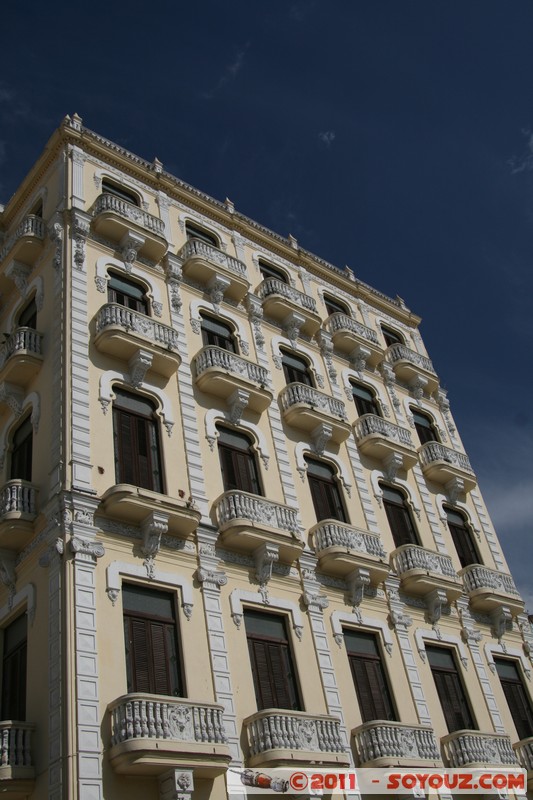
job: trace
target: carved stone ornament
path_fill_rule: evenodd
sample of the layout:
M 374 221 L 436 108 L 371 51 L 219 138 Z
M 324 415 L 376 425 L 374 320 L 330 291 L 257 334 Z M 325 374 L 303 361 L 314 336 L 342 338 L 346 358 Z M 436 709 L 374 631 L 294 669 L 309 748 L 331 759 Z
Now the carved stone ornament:
M 130 384 L 135 388 L 140 388 L 143 384 L 146 373 L 151 367 L 153 362 L 153 356 L 150 352 L 139 349 L 130 359 L 128 363 L 129 367 L 129 372 Z
M 94 541 L 89 541 L 75 536 L 70 539 L 70 550 L 77 556 L 85 556 L 94 561 L 104 555 L 105 551 L 104 545 L 100 542 Z
M 8 590 L 10 598 L 12 598 L 16 591 L 16 581 L 15 562 L 16 556 L 15 552 L 4 550 L 0 550 L 0 581 Z
M 163 310 L 163 305 L 161 302 L 157 301 L 153 301 L 152 306 L 154 312 L 154 316 L 160 318 L 161 318 Z
M 79 211 L 72 211 L 72 236 L 74 244 L 74 250 L 73 259 L 75 267 L 79 270 L 83 270 L 85 261 L 85 254 L 86 240 L 90 230 L 90 220 L 89 216 Z
M 220 304 L 223 300 L 225 293 L 231 284 L 231 281 L 227 278 L 221 275 L 215 274 L 208 283 L 207 286 L 209 293 L 210 299 L 216 311 L 218 312 Z
M 389 615 L 390 621 L 393 627 L 393 628 L 402 627 L 410 627 L 413 623 L 413 619 L 408 615 L 398 611 L 391 611 Z
M 28 288 L 28 280 L 31 273 L 31 267 L 27 266 L 27 265 L 17 261 L 12 261 L 8 266 L 5 271 L 6 276 L 14 282 L 17 289 L 23 298 L 25 296 Z
M 169 280 L 170 301 L 172 309 L 178 313 L 180 313 L 183 303 L 181 296 L 178 282 L 174 280 L 170 281 Z
M 64 551 L 64 543 L 61 538 L 57 538 L 55 542 L 47 548 L 47 550 L 43 553 L 39 559 L 39 565 L 44 568 L 48 568 L 54 559 L 62 555 Z
M 264 543 L 257 548 L 253 554 L 255 569 L 255 576 L 262 589 L 265 589 L 272 575 L 272 571 L 273 563 L 279 561 L 279 546 L 269 543 Z
M 413 396 L 417 401 L 421 401 L 424 396 L 424 392 L 428 384 L 428 380 L 422 376 L 418 376 L 408 383 Z
M 314 451 L 319 455 L 323 455 L 325 449 L 328 442 L 331 440 L 333 431 L 331 426 L 321 422 L 311 433 L 311 437 Z
M 502 606 L 491 614 L 493 635 L 500 641 L 507 631 L 512 629 L 512 615 L 510 609 L 506 606 Z
M 302 600 L 304 604 L 309 610 L 322 612 L 329 606 L 329 598 L 325 595 L 308 591 L 305 591 L 302 596 Z
M 347 601 L 355 610 L 363 600 L 365 587 L 370 585 L 370 575 L 369 571 L 363 568 L 357 568 L 347 576 L 346 580 L 347 590 Z
M 226 573 L 222 571 L 205 569 L 204 567 L 199 567 L 196 574 L 197 580 L 207 588 L 218 589 L 222 586 L 227 584 L 228 580 Z
M 154 560 L 159 551 L 161 542 L 161 537 L 168 532 L 168 522 L 169 518 L 167 514 L 156 512 L 152 512 L 142 523 L 141 527 L 142 541 L 141 551 L 145 559 L 145 566 L 147 570 L 147 575 L 151 580 L 154 576 Z
M 350 366 L 359 373 L 361 373 L 366 369 L 367 362 L 371 355 L 371 351 L 362 345 L 358 345 L 349 355 Z
M 114 607 L 119 596 L 119 589 L 113 588 L 108 588 L 107 587 L 106 592 L 111 602 L 113 607 Z
M 328 373 L 333 383 L 336 383 L 337 375 L 337 371 L 333 364 L 333 343 L 331 334 L 321 329 L 316 336 L 320 349 L 328 370 Z
M 19 387 L 5 381 L 0 383 L 0 402 L 8 406 L 17 418 L 22 413 L 23 392 Z
M 250 396 L 249 392 L 237 388 L 230 396 L 227 401 L 229 408 L 229 421 L 237 426 L 240 422 L 244 411 L 246 409 L 249 403 Z
M 403 457 L 398 453 L 392 453 L 385 459 L 384 464 L 385 468 L 384 470 L 384 474 L 388 482 L 394 482 L 396 478 L 399 469 L 403 468 Z
M 448 500 L 451 505 L 455 505 L 461 495 L 465 493 L 465 488 L 464 481 L 458 477 L 452 479 L 446 483 L 445 488 L 447 495 Z
M 60 270 L 62 266 L 63 240 L 64 228 L 60 221 L 56 220 L 49 226 L 48 233 L 51 241 L 55 243 L 55 252 L 53 260 L 53 266 L 56 271 Z
M 136 233 L 130 231 L 123 236 L 120 242 L 120 250 L 126 271 L 131 272 L 134 263 L 137 258 L 138 252 L 145 242 L 145 238 Z
M 428 619 L 431 624 L 435 625 L 440 621 L 443 606 L 447 605 L 447 598 L 446 593 L 442 590 L 436 589 L 428 594 L 426 597 L 427 613 Z
M 107 278 L 100 276 L 96 275 L 98 276 L 95 276 L 95 281 L 96 287 L 98 292 L 103 293 L 107 292 Z
M 283 323 L 283 329 L 292 346 L 296 348 L 296 340 L 300 334 L 300 330 L 306 319 L 301 315 L 295 312 L 291 312 L 285 319 Z

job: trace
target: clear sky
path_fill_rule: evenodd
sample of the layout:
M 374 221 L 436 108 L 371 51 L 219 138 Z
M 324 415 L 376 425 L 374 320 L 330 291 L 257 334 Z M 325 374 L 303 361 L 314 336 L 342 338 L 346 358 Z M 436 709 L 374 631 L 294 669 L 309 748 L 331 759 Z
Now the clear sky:
M 515 578 L 533 613 L 533 362 L 533 4 L 528 0 L 210 0 L 201 3 L 161 0 L 140 4 L 119 0 L 79 3 L 6 0 L 3 8 L 2 67 L 0 71 L 0 201 L 7 201 L 65 114 L 80 113 L 86 126 L 151 161 L 157 155 L 167 170 L 218 199 L 231 198 L 238 210 L 281 234 L 293 234 L 302 246 L 341 268 L 347 263 L 358 277 L 390 295 L 403 297 L 408 306 L 423 317 L 422 334 L 444 388 Z

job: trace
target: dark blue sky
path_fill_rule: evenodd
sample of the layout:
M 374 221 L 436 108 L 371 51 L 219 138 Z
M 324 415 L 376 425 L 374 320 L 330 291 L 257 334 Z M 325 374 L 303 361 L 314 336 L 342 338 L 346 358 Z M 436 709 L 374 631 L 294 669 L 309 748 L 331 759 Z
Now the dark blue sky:
M 137 6 L 123 0 L 85 4 L 6 1 L 0 84 L 0 201 L 8 199 L 66 113 L 79 112 L 85 125 L 151 161 L 157 155 L 166 169 L 218 199 L 231 198 L 239 210 L 283 235 L 293 234 L 305 248 L 341 267 L 348 263 L 358 277 L 394 297 L 398 293 L 423 320 L 422 334 L 441 379 L 517 582 L 533 612 L 532 545 L 533 494 L 532 311 L 533 269 L 533 4 L 528 0 L 273 0 L 209 0 L 196 4 L 161 0 Z

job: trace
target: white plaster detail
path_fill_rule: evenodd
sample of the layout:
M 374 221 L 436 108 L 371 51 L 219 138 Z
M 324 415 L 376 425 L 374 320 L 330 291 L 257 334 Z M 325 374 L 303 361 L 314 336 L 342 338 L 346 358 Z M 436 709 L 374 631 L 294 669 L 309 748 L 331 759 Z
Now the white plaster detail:
M 143 565 L 136 565 L 126 562 L 114 561 L 107 567 L 106 574 L 106 592 L 114 606 L 121 590 L 121 576 L 137 578 L 141 580 L 146 580 L 146 571 Z M 190 580 L 177 572 L 168 573 L 154 568 L 152 580 L 158 583 L 181 589 L 182 607 L 187 606 L 191 607 L 194 605 L 192 584 Z

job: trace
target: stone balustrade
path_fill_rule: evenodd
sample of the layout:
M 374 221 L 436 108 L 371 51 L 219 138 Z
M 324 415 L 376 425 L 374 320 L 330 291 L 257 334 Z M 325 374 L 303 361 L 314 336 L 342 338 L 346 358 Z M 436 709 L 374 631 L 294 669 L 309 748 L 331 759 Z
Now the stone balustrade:
M 9 767 L 15 769 L 23 767 L 25 768 L 32 767 L 31 744 L 31 737 L 34 727 L 24 722 L 14 721 L 0 721 L 0 767 Z
M 423 370 L 436 376 L 434 368 L 430 359 L 412 350 L 403 344 L 396 343 L 389 346 L 386 352 L 387 359 L 393 366 L 398 363 L 406 361 Z
M 420 459 L 422 467 L 429 466 L 434 463 L 442 461 L 446 462 L 462 471 L 474 474 L 471 464 L 467 455 L 447 447 L 436 441 L 432 441 L 424 444 L 419 450 Z
M 337 399 L 306 384 L 298 383 L 291 383 L 284 388 L 280 394 L 279 399 L 283 413 L 296 405 L 301 404 L 305 404 L 311 406 L 312 408 L 343 420 L 347 420 L 346 408 L 344 402 Z
M 332 547 L 344 547 L 349 551 L 366 554 L 382 558 L 387 557 L 379 535 L 368 531 L 363 531 L 343 523 L 327 519 L 312 529 L 315 552 L 319 552 Z
M 339 312 L 331 315 L 326 322 L 325 327 L 328 332 L 333 335 L 341 330 L 346 330 L 367 341 L 377 346 L 380 345 L 376 331 L 361 323 L 347 315 Z
M 406 725 L 396 722 L 378 720 L 365 723 L 352 731 L 354 738 L 356 751 L 360 765 L 377 763 L 397 763 L 402 760 L 410 762 L 440 761 L 440 753 L 432 728 L 421 726 Z
M 8 239 L 0 251 L 0 263 L 5 258 L 16 243 L 21 239 L 28 237 L 36 240 L 43 241 L 45 234 L 45 224 L 41 217 L 34 215 L 27 215 L 22 221 L 12 235 Z
M 480 590 L 489 589 L 495 592 L 518 598 L 521 598 L 511 575 L 477 564 L 473 564 L 464 568 L 461 572 L 466 592 L 471 593 Z
M 441 741 L 445 763 L 452 768 L 460 768 L 466 766 L 481 765 L 485 766 L 492 765 L 514 765 L 518 764 L 509 736 L 503 734 L 485 733 L 469 730 L 460 730 L 443 737 Z
M 529 772 L 533 772 L 533 736 L 518 742 L 512 745 L 520 766 Z
M 261 300 L 273 295 L 279 295 L 306 310 L 315 314 L 317 313 L 317 308 L 315 299 L 276 278 L 267 278 L 262 282 L 258 288 L 257 293 Z
M 207 369 L 216 368 L 225 370 L 235 376 L 240 377 L 253 382 L 262 386 L 266 386 L 269 381 L 269 375 L 267 369 L 255 363 L 223 349 L 215 346 L 205 346 L 194 359 L 196 377 L 200 377 Z
M 0 490 L 0 519 L 9 514 L 18 513 L 33 517 L 36 513 L 36 504 L 37 490 L 34 485 L 26 481 L 19 479 L 13 479 L 4 484 Z
M 165 238 L 165 228 L 163 220 L 147 212 L 136 205 L 114 195 L 104 193 L 97 198 L 92 211 L 94 218 L 104 213 L 113 213 L 125 220 L 130 221 L 138 225 L 144 229 L 160 237 Z
M 42 345 L 42 335 L 33 329 L 22 327 L 15 330 L 8 338 L 0 348 L 0 370 L 9 358 L 16 353 L 24 351 L 36 356 L 40 356 L 42 352 L 41 343 Z
M 340 732 L 340 724 L 337 718 L 330 716 L 317 716 L 302 712 L 293 712 L 274 709 L 265 709 L 244 720 L 248 738 L 249 750 L 252 757 L 274 750 L 291 751 L 309 751 L 326 754 L 339 753 L 344 753 L 345 749 Z
M 138 334 L 165 349 L 173 351 L 178 350 L 178 335 L 175 330 L 145 315 L 118 304 L 110 303 L 103 306 L 98 312 L 96 322 L 96 332 L 98 333 L 112 326 L 118 326 L 126 331 Z
M 408 544 L 396 549 L 391 555 L 391 560 L 393 568 L 399 576 L 412 570 L 423 570 L 434 574 L 456 579 L 457 575 L 450 556 L 432 551 L 416 545 Z
M 265 525 L 292 533 L 299 538 L 300 534 L 296 509 L 272 501 L 260 496 L 254 495 L 238 490 L 232 490 L 224 493 L 215 503 L 215 509 L 219 526 L 225 525 L 231 521 L 245 519 L 260 525 Z
M 246 265 L 240 260 L 225 253 L 212 245 L 199 239 L 192 238 L 187 241 L 178 252 L 178 256 L 184 263 L 193 258 L 202 259 L 216 266 L 222 267 L 228 271 L 246 279 Z
M 378 416 L 373 414 L 365 414 L 357 419 L 354 425 L 354 434 L 357 444 L 368 436 L 376 434 L 392 441 L 397 442 L 405 447 L 413 449 L 413 445 L 410 431 Z

